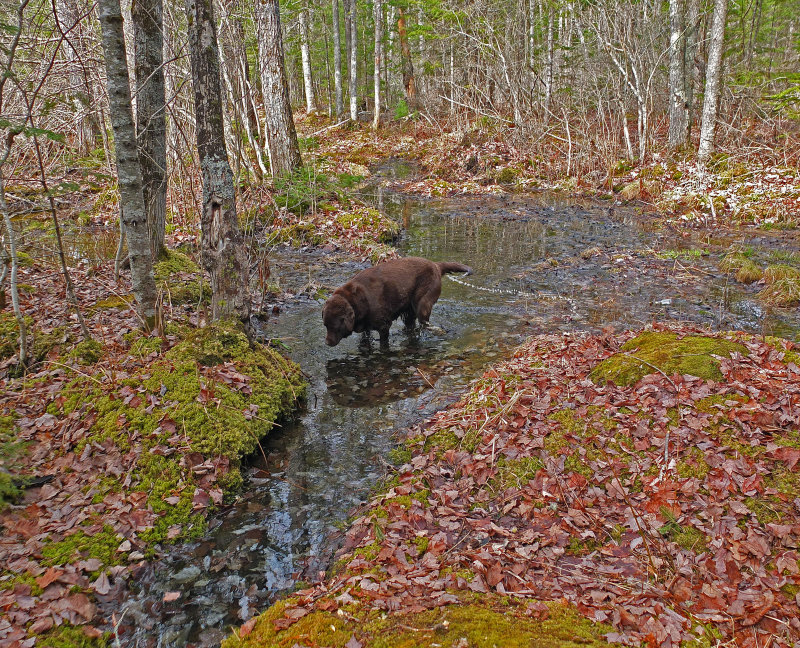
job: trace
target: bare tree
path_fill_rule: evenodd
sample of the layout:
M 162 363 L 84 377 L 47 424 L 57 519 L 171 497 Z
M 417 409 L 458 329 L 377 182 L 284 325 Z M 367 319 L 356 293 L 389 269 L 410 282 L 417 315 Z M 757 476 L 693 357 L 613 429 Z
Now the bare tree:
M 398 6 L 397 28 L 401 51 L 401 63 L 403 84 L 405 91 L 406 98 L 409 108 L 415 109 L 417 104 L 416 81 L 415 83 L 414 72 L 407 32 L 405 13 L 402 6 Z
M 144 197 L 151 248 L 153 259 L 157 259 L 163 252 L 165 236 L 167 187 L 166 168 L 166 143 L 165 94 L 163 60 L 163 9 L 162 0 L 135 0 L 131 6 L 134 42 L 134 70 L 136 82 L 136 122 Z
M 336 116 L 340 117 L 344 112 L 342 70 L 341 42 L 339 12 L 339 0 L 332 0 L 332 21 L 333 43 L 334 73 L 335 97 L 335 104 Z
M 350 117 L 352 121 L 357 121 L 358 117 L 358 101 L 357 72 L 358 40 L 357 36 L 356 5 L 356 0 L 344 0 L 349 24 L 348 58 L 349 72 L 349 95 Z
M 722 61 L 723 56 L 728 4 L 728 0 L 715 0 L 712 23 L 710 44 L 706 72 L 705 96 L 703 104 L 700 139 L 698 158 L 703 161 L 709 158 L 714 149 L 716 124 L 718 112 L 721 81 Z
M 288 85 L 285 69 L 278 0 L 259 0 L 257 22 L 260 67 L 265 108 L 265 128 L 272 172 L 273 176 L 288 175 L 302 165 L 302 161 L 290 104 Z
M 214 320 L 234 315 L 249 326 L 250 303 L 248 282 L 249 278 L 247 255 L 237 220 L 234 184 L 225 146 L 219 58 L 212 0 L 186 0 L 189 30 L 189 47 L 196 119 L 196 138 L 203 183 L 203 207 L 201 218 L 203 263 L 211 275 L 212 293 L 212 316 Z
M 152 267 L 152 257 L 146 210 L 143 195 L 141 171 L 132 111 L 128 68 L 127 68 L 122 16 L 119 0 L 100 0 L 98 4 L 104 52 L 110 112 L 114 135 L 123 225 L 127 236 L 131 271 L 132 288 L 137 301 L 141 319 L 146 330 L 151 330 L 158 325 L 157 296 Z
M 669 121 L 668 144 L 672 149 L 685 145 L 688 141 L 689 131 L 689 119 L 686 92 L 686 31 L 685 8 L 684 0 L 669 0 L 670 30 L 669 79 Z
M 381 0 L 374 0 L 375 45 L 374 46 L 374 108 L 373 129 L 377 130 L 380 123 L 381 101 L 381 73 L 383 61 L 382 45 L 383 37 L 383 10 Z
M 316 113 L 317 109 L 314 94 L 310 55 L 309 34 L 308 7 L 304 4 L 299 11 L 299 25 L 301 44 L 301 54 L 305 95 L 306 99 L 307 113 L 310 114 Z

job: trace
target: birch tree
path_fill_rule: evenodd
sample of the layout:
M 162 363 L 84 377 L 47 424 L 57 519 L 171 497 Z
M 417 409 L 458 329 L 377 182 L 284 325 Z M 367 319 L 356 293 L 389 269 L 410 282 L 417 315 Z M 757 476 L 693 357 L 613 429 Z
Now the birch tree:
M 382 39 L 383 41 L 382 25 L 382 4 L 381 0 L 374 0 L 374 14 L 375 34 L 374 57 L 374 106 L 373 129 L 377 130 L 380 123 L 381 101 L 381 75 L 383 54 L 382 53 Z
M 123 228 L 127 235 L 132 285 L 142 323 L 146 330 L 151 330 L 157 326 L 157 296 L 152 266 L 152 257 L 146 210 L 143 194 L 143 184 L 133 117 L 123 29 L 123 21 L 119 0 L 99 0 L 98 7 L 104 53 L 110 113 L 115 142 L 115 148 Z
M 715 134 L 718 111 L 721 81 L 721 76 L 728 5 L 727 0 L 715 0 L 706 73 L 705 95 L 703 104 L 700 139 L 698 158 L 702 161 L 706 161 L 714 149 Z
M 143 186 L 143 191 L 152 256 L 156 259 L 163 253 L 165 234 L 167 185 L 166 172 L 166 144 L 165 93 L 163 63 L 163 9 L 162 0 L 133 0 L 131 7 L 134 42 L 134 70 L 136 82 L 136 126 Z
M 332 25 L 334 69 L 335 103 L 336 116 L 340 117 L 344 112 L 342 72 L 341 39 L 339 13 L 339 0 L 332 0 Z
M 352 121 L 357 121 L 358 117 L 358 99 L 357 76 L 358 44 L 356 14 L 356 0 L 344 0 L 347 8 L 347 19 L 349 22 L 348 60 L 349 74 L 349 95 L 350 117 Z
M 299 25 L 301 44 L 301 55 L 307 113 L 312 114 L 317 112 L 313 84 L 310 55 L 309 34 L 308 7 L 304 4 L 299 11 Z
M 247 254 L 238 224 L 233 178 L 226 151 L 225 142 L 218 47 L 212 4 L 211 0 L 186 0 L 188 23 L 189 49 L 196 120 L 196 139 L 200 162 L 203 190 L 203 200 L 201 218 L 203 264 L 210 274 L 212 287 L 212 316 L 214 320 L 234 315 L 249 326 L 250 303 L 248 286 L 249 274 Z
M 285 69 L 278 0 L 259 0 L 257 20 L 259 58 L 265 109 L 265 129 L 272 175 L 277 176 L 290 174 L 302 165 L 302 161 L 290 104 L 288 84 Z

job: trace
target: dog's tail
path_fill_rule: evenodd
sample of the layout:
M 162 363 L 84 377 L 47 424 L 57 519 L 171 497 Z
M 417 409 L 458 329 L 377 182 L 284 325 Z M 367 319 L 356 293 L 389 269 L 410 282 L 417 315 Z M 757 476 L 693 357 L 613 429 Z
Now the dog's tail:
M 469 275 L 474 271 L 468 266 L 459 263 L 447 262 L 439 262 L 437 264 L 440 269 L 441 274 L 444 275 L 450 273 L 465 273 Z

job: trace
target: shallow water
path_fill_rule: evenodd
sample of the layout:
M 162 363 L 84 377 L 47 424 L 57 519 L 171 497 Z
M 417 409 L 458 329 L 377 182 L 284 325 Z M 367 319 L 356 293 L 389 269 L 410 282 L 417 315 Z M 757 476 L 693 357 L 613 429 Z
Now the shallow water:
M 564 202 L 557 197 L 456 199 L 422 202 L 380 192 L 379 205 L 406 226 L 399 244 L 402 254 L 466 263 L 474 268 L 474 276 L 446 280 L 430 321 L 441 329 L 409 337 L 398 322 L 392 329 L 389 351 L 366 347 L 353 335 L 334 348 L 325 346 L 320 302 L 301 296 L 264 325 L 263 335 L 282 342 L 307 375 L 310 383 L 308 405 L 302 417 L 276 431 L 263 444 L 265 457 L 254 459 L 249 486 L 236 505 L 220 511 L 204 541 L 177 548 L 163 560 L 139 573 L 124 608 L 132 646 L 216 645 L 227 633 L 301 580 L 313 580 L 327 567 L 349 513 L 363 502 L 385 472 L 384 463 L 396 432 L 448 404 L 487 364 L 499 359 L 528 335 L 541 332 L 638 327 L 656 319 L 688 321 L 718 329 L 744 329 L 798 338 L 798 312 L 765 313 L 749 295 L 733 290 L 710 257 L 662 259 L 654 251 L 686 249 L 686 240 L 648 230 L 633 211 L 597 203 Z M 312 281 L 333 289 L 364 266 L 315 252 L 283 251 L 273 259 L 273 274 L 287 290 L 301 292 Z M 179 601 L 163 604 L 164 592 L 182 591 Z

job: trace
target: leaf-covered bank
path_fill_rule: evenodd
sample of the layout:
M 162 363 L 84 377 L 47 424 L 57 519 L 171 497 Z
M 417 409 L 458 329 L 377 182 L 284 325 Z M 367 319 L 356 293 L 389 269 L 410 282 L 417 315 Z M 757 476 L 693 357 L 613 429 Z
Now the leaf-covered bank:
M 170 543 L 196 538 L 205 533 L 207 514 L 234 495 L 242 480 L 239 468 L 243 459 L 257 450 L 259 440 L 300 406 L 305 396 L 305 380 L 298 366 L 269 346 L 250 342 L 238 324 L 223 321 L 197 328 L 204 281 L 197 265 L 185 255 L 171 251 L 156 269 L 165 297 L 165 310 L 171 322 L 160 337 L 143 335 L 130 304 L 120 294 L 114 303 L 102 303 L 111 281 L 108 266 L 78 270 L 80 298 L 97 306 L 87 316 L 95 340 L 84 340 L 58 295 L 59 288 L 41 265 L 24 271 L 37 289 L 24 298 L 23 308 L 34 314 L 34 336 L 49 342 L 29 374 L 14 379 L 14 358 L 4 362 L 3 396 L 0 402 L 0 448 L 3 460 L 0 485 L 5 501 L 0 516 L 0 642 L 4 644 L 70 646 L 103 642 L 98 611 L 123 599 L 129 577 Z
M 800 515 L 798 511 L 800 447 L 800 371 L 793 343 L 741 334 L 711 335 L 702 330 L 673 328 L 640 334 L 537 336 L 516 351 L 513 358 L 487 372 L 461 401 L 410 432 L 398 453 L 395 473 L 362 515 L 352 522 L 339 562 L 325 581 L 299 593 L 242 628 L 225 646 L 274 644 L 390 646 L 393 631 L 403 636 L 396 646 L 435 635 L 438 623 L 458 618 L 462 606 L 475 603 L 492 610 L 499 597 L 517 614 L 551 614 L 542 601 L 564 601 L 593 623 L 613 625 L 601 638 L 630 645 L 715 645 L 721 641 L 743 646 L 790 646 L 800 639 Z M 466 621 L 461 635 L 455 621 L 445 626 L 458 645 L 482 645 Z M 442 621 L 421 621 L 426 610 L 436 610 Z

